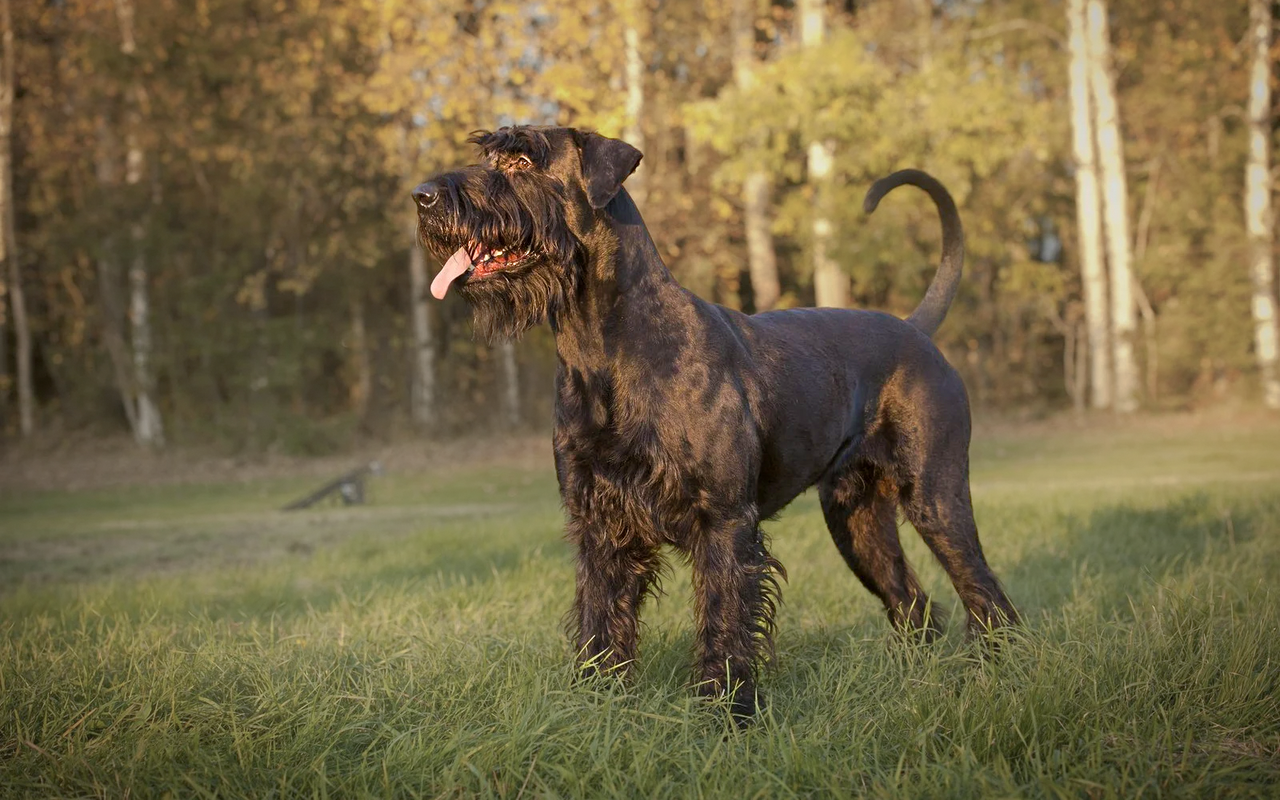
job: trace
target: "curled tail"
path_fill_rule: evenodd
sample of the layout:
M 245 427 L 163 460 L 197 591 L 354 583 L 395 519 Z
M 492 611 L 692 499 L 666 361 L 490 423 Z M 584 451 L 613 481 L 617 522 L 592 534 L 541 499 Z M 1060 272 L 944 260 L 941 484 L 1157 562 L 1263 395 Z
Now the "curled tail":
M 953 198 L 941 183 L 923 171 L 909 169 L 896 172 L 875 182 L 864 199 L 864 211 L 869 214 L 874 211 L 883 197 L 897 187 L 906 184 L 917 186 L 928 193 L 936 205 L 941 221 L 943 234 L 941 263 L 939 269 L 920 304 L 906 320 L 927 335 L 932 336 L 944 319 L 958 290 L 964 257 L 964 237 L 961 221 Z

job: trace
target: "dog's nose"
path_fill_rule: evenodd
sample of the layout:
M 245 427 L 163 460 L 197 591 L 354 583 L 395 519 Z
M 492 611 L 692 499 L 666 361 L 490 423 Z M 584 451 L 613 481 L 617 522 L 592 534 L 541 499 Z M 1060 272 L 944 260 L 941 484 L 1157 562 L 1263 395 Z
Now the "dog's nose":
M 439 200 L 440 194 L 440 185 L 434 182 L 429 181 L 419 185 L 413 190 L 412 195 L 418 206 L 424 209 L 431 207 Z

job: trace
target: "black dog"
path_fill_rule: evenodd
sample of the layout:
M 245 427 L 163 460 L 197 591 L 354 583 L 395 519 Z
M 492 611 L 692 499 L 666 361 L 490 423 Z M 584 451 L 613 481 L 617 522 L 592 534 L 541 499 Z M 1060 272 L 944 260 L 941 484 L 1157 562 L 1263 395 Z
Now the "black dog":
M 482 163 L 436 177 L 414 189 L 422 240 L 445 264 L 431 288 L 440 299 L 452 284 L 473 307 L 478 329 L 489 336 L 515 336 L 544 319 L 553 327 L 558 355 L 554 448 L 569 537 L 577 547 L 576 591 L 571 623 L 581 665 L 592 670 L 626 669 L 636 660 L 638 613 L 663 568 L 662 546 L 676 547 L 695 567 L 699 691 L 730 694 L 735 715 L 755 711 L 755 668 L 771 643 L 780 564 L 769 555 L 759 525 L 815 483 L 837 548 L 855 574 L 885 604 L 891 623 L 904 630 L 936 631 L 926 597 L 903 555 L 895 517 L 900 506 L 945 568 L 967 609 L 971 629 L 989 628 L 1016 621 L 1016 612 L 983 557 L 971 507 L 968 479 L 969 409 L 963 382 L 930 340 L 956 294 L 963 257 L 963 234 L 954 202 L 940 183 L 918 170 L 897 173 L 874 184 L 864 205 L 869 213 L 886 193 L 905 182 L 928 191 L 940 213 L 944 233 L 942 267 L 920 306 L 907 320 L 862 310 L 802 309 L 747 315 L 702 301 L 675 283 L 622 183 L 643 157 L 627 143 L 568 128 L 513 127 L 474 135 Z

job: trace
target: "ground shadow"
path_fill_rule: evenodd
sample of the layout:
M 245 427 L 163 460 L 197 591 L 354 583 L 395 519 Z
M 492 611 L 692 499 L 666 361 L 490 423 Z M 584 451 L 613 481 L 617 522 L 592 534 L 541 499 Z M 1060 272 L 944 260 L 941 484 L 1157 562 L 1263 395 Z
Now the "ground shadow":
M 1089 512 L 1045 511 L 1034 523 L 1047 532 L 1043 546 L 997 570 L 1007 590 L 1032 629 L 1043 613 L 1059 612 L 1074 602 L 1085 602 L 1088 614 L 1105 619 L 1131 618 L 1133 602 L 1139 606 L 1170 577 L 1213 556 L 1240 557 L 1257 537 L 1280 526 L 1280 492 L 1227 496 L 1198 492 L 1099 505 Z M 916 655 L 966 656 L 974 654 L 964 636 L 962 610 L 949 586 L 933 595 L 948 614 L 945 640 L 927 646 L 901 641 L 880 613 L 852 615 L 848 623 L 784 628 L 778 637 L 779 655 L 768 683 L 781 692 L 802 696 L 816 684 L 812 667 L 835 654 L 908 665 Z M 790 592 L 804 592 L 803 586 L 792 586 Z M 913 534 L 905 528 L 903 538 Z
M 1024 615 L 1060 609 L 1084 592 L 1103 616 L 1128 615 L 1131 600 L 1157 588 L 1155 583 L 1180 564 L 1197 561 L 1212 553 L 1226 553 L 1252 540 L 1268 520 L 1280 519 L 1280 495 L 1255 498 L 1249 501 L 1214 498 L 1204 491 L 1172 498 L 1160 505 L 1121 502 L 1100 507 L 1087 514 L 1061 513 L 1052 525 L 1061 532 L 1046 546 L 1001 571 L 1004 584 Z

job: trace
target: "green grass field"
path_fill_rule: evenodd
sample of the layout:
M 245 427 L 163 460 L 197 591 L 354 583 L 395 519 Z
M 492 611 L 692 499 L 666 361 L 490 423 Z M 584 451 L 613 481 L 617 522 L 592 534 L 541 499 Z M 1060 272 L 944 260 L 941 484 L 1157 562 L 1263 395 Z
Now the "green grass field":
M 895 641 L 878 605 L 846 569 L 829 540 L 814 495 L 805 495 L 769 528 L 775 553 L 788 568 L 775 658 L 761 682 L 769 706 L 758 723 L 740 732 L 688 690 L 692 641 L 687 569 L 677 564 L 647 614 L 640 669 L 633 685 L 575 685 L 560 622 L 572 595 L 572 573 L 552 473 L 507 468 L 378 478 L 371 506 L 284 514 L 274 510 L 310 483 L 284 479 L 253 484 L 0 494 L 0 793 L 6 796 L 201 797 L 375 796 L 618 797 L 1178 797 L 1280 796 L 1280 424 L 1181 431 L 1168 426 L 978 437 L 974 447 L 974 491 L 984 548 L 1027 623 L 996 659 L 985 659 L 963 638 L 954 594 L 914 532 L 903 530 L 910 557 L 937 601 L 953 613 L 948 639 L 926 648 Z

